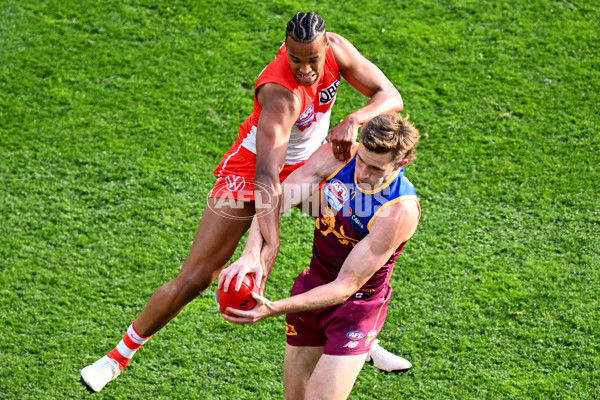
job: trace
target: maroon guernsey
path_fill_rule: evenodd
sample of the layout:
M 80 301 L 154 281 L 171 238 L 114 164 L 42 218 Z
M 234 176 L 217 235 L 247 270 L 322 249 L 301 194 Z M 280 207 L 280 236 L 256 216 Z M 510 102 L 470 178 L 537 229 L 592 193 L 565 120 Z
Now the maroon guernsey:
M 324 200 L 327 206 L 321 208 L 314 232 L 313 252 L 308 279 L 312 286 L 322 285 L 335 280 L 343 264 L 355 245 L 367 235 L 370 227 L 376 217 L 390 206 L 400 201 L 407 200 L 418 200 L 414 187 L 404 175 L 404 168 L 400 168 L 380 187 L 371 191 L 364 190 L 358 187 L 355 176 L 356 155 L 351 160 L 327 181 L 324 188 Z M 381 291 L 386 287 L 392 272 L 394 263 L 400 254 L 405 243 L 401 243 L 389 259 L 367 282 L 357 293 L 354 297 L 368 296 Z

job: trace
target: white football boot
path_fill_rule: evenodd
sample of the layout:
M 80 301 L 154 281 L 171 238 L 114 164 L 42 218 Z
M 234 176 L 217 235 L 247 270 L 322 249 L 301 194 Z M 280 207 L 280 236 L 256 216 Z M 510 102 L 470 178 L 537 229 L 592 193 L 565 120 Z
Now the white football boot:
M 366 359 L 365 362 L 370 364 L 377 368 L 387 372 L 405 372 L 412 368 L 412 364 L 409 361 L 386 350 L 378 344 L 379 340 L 376 339 L 371 347 Z
M 119 376 L 121 372 L 118 365 L 117 361 L 105 356 L 88 366 L 87 366 L 81 370 L 81 376 L 86 385 L 95 392 L 99 392 L 107 383 Z

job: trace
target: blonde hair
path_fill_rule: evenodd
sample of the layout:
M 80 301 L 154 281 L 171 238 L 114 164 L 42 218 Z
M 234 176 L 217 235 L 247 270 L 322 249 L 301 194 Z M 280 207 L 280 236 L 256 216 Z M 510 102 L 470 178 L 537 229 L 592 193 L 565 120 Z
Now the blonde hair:
M 392 152 L 394 162 L 406 159 L 411 163 L 416 157 L 414 150 L 419 141 L 420 135 L 418 131 L 412 124 L 408 122 L 408 115 L 405 119 L 399 114 L 381 114 L 372 119 L 362 128 L 360 136 L 360 142 L 364 145 L 367 150 L 377 153 L 383 153 Z

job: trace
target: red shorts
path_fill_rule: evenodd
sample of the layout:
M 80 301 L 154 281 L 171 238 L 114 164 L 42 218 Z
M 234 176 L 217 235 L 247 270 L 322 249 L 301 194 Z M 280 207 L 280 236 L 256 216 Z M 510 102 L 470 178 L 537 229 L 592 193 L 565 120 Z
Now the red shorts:
M 256 155 L 242 146 L 239 139 L 228 151 L 223 157 L 220 163 L 215 170 L 214 174 L 217 180 L 209 195 L 210 198 L 224 198 L 245 201 L 254 201 L 256 159 Z M 279 175 L 281 183 L 296 169 L 303 165 L 305 160 L 296 164 L 290 165 L 284 165 Z
M 366 299 L 350 298 L 342 304 L 312 311 L 290 314 L 286 315 L 286 326 L 287 344 L 294 346 L 324 346 L 324 354 L 333 355 L 357 355 L 367 353 L 384 324 L 387 313 L 387 304 L 393 289 L 388 285 L 386 289 Z M 311 289 L 307 279 L 308 271 L 304 270 L 297 278 L 292 289 L 291 296 L 301 294 Z

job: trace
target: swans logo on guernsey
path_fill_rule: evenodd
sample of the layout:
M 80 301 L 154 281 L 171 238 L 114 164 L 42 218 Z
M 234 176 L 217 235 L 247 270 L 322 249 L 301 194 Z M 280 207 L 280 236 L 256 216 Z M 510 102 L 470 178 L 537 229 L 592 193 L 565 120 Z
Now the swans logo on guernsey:
M 324 192 L 328 202 L 332 207 L 338 211 L 342 209 L 344 202 L 348 200 L 349 196 L 349 192 L 345 185 L 341 181 L 337 179 L 333 179 L 327 185 Z
M 311 104 L 300 116 L 298 120 L 296 122 L 296 127 L 301 128 L 305 127 L 309 125 L 313 122 L 314 118 L 314 104 Z

